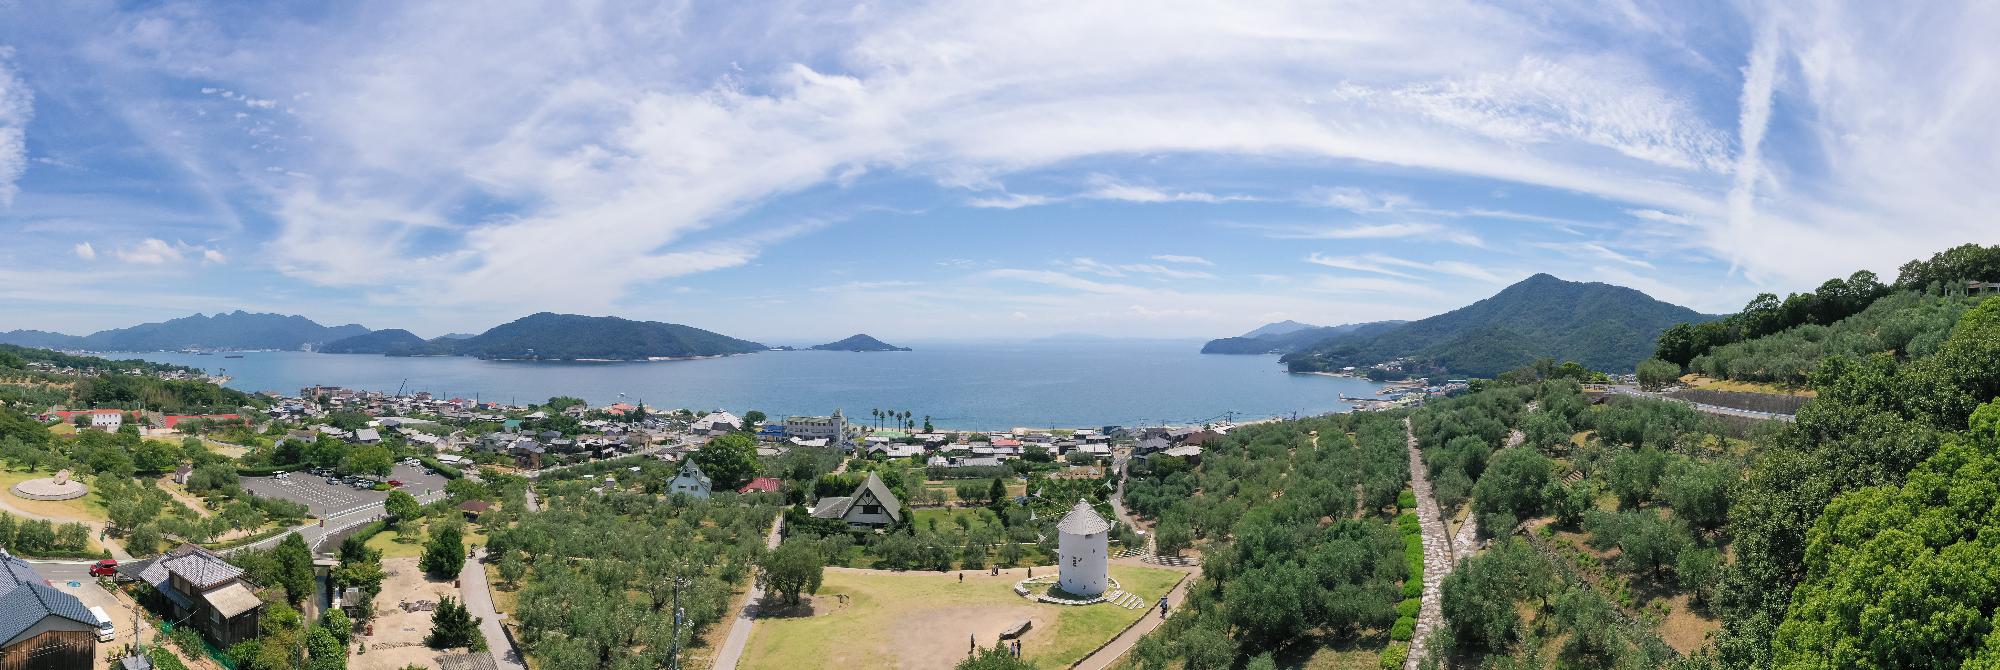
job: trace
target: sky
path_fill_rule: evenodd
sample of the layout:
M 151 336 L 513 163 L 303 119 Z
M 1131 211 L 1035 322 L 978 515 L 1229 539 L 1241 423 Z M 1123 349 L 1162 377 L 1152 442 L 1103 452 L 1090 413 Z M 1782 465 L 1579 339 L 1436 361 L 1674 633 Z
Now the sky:
M 1757 292 L 1803 291 L 1861 268 L 1892 278 L 1898 265 L 1962 242 L 1999 243 L 2000 169 L 2000 4 L 1989 2 L 1251 2 L 463 2 L 219 3 L 0 2 L 0 326 L 80 333 L 202 312 L 269 311 L 430 335 L 477 331 L 540 310 L 678 322 L 760 341 L 806 342 L 864 331 L 884 339 L 1025 338 L 1070 332 L 1129 337 L 1224 337 L 1284 318 L 1319 324 L 1419 318 L 1465 305 L 1536 272 L 1622 285 L 1708 313 L 1732 312 Z

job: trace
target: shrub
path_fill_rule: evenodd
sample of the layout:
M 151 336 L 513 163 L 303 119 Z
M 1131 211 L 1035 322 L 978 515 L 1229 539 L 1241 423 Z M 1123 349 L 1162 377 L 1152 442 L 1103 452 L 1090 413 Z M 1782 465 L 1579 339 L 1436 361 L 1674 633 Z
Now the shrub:
M 1380 669 L 1385 670 L 1402 670 L 1406 661 L 1410 646 L 1405 642 L 1390 642 L 1380 654 Z
M 1419 612 L 1421 602 L 1419 598 L 1408 598 L 1398 603 L 1396 610 L 1399 617 L 1410 618 L 1414 618 Z
M 1416 498 L 1411 490 L 1406 489 L 1398 493 L 1397 504 L 1399 509 L 1414 509 L 1416 506 Z
M 1412 639 L 1414 631 L 1415 618 L 1405 616 L 1397 619 L 1390 629 L 1389 634 L 1391 639 L 1395 641 L 1406 642 Z

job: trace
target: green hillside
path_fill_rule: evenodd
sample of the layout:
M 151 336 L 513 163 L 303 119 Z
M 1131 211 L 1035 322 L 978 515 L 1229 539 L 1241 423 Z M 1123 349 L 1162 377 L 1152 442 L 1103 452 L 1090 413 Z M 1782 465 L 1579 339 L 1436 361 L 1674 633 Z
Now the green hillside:
M 640 360 L 659 357 L 695 357 L 747 353 L 766 350 L 766 346 L 683 325 L 648 321 L 636 321 L 613 317 L 596 317 L 542 312 L 498 326 L 472 338 L 451 341 L 453 353 L 490 359 L 609 360 Z M 443 340 L 434 340 L 431 344 L 443 344 Z
M 1292 371 L 1325 371 L 1350 366 L 1365 366 L 1400 358 L 1412 358 L 1419 369 L 1436 369 L 1457 375 L 1491 376 L 1547 358 L 1576 361 L 1595 370 L 1629 371 L 1653 352 L 1653 341 L 1670 325 L 1709 318 L 1692 310 L 1657 300 L 1637 290 L 1600 283 L 1568 282 L 1546 274 L 1537 274 L 1467 307 L 1384 330 L 1352 333 L 1315 344 L 1282 359 Z
M 425 346 L 425 340 L 404 329 L 386 329 L 343 339 L 329 343 L 319 348 L 320 353 L 347 354 L 403 354 Z

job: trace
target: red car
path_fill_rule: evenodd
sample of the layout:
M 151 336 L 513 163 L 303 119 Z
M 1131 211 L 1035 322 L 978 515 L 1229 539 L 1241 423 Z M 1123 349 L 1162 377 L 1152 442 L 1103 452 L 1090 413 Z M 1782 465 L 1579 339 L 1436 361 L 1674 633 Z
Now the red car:
M 403 486 L 403 482 L 396 480 L 391 479 L 387 483 L 393 488 L 399 488 Z
M 117 561 L 113 559 L 102 559 L 92 566 L 89 571 L 92 576 L 99 577 L 111 577 L 116 575 Z

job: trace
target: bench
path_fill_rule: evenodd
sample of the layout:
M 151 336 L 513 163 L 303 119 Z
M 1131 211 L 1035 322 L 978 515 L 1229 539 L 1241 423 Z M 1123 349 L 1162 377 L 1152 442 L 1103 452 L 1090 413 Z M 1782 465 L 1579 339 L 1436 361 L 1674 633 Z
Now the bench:
M 1022 620 L 1016 624 L 1000 634 L 999 639 L 1004 640 L 1009 640 L 1017 638 L 1027 633 L 1032 626 L 1032 621 L 1028 620 Z

